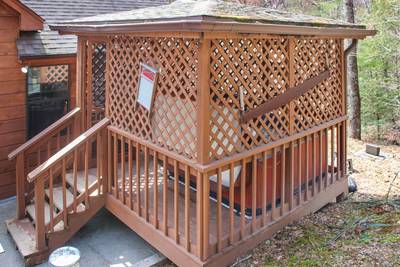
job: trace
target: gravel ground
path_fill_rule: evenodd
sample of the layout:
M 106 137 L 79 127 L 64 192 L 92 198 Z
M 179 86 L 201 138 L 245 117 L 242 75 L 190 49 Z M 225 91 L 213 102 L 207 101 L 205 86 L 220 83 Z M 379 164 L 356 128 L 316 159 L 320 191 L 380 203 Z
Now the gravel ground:
M 400 146 L 381 146 L 384 158 L 379 158 L 367 156 L 363 152 L 365 145 L 362 141 L 349 140 L 348 158 L 353 160 L 354 171 L 351 175 L 357 183 L 359 192 L 349 195 L 347 200 L 341 203 L 331 204 L 316 213 L 306 217 L 280 231 L 271 239 L 266 241 L 247 254 L 236 261 L 235 266 L 400 266 L 400 177 L 395 178 L 400 169 Z

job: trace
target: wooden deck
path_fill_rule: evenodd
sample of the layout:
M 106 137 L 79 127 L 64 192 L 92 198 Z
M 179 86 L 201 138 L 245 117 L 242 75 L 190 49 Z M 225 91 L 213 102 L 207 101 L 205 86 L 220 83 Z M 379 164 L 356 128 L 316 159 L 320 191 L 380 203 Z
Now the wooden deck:
M 154 221 L 154 202 L 155 188 L 157 188 L 157 206 L 158 216 L 157 224 L 162 226 L 162 220 L 164 212 L 163 197 L 164 191 L 163 186 L 165 181 L 163 177 L 163 166 L 157 163 L 157 179 L 155 179 L 153 167 L 149 168 L 148 175 L 148 195 L 149 199 L 148 204 L 148 222 Z M 120 200 L 127 206 L 131 206 L 133 211 L 137 212 L 137 186 L 136 165 L 132 163 L 132 179 L 129 178 L 128 162 L 126 162 L 124 180 L 118 179 L 118 188 L 117 193 Z M 190 243 L 196 244 L 197 240 L 196 231 L 197 227 L 196 210 L 196 191 L 195 184 L 191 182 L 190 191 L 189 211 L 190 225 Z M 174 205 L 175 201 L 174 196 L 174 178 L 171 174 L 167 179 L 167 199 L 168 229 L 174 229 Z M 185 223 L 184 219 L 185 209 L 185 185 L 181 176 L 179 182 L 177 203 L 182 203 L 178 205 L 179 233 L 182 237 L 185 233 Z M 217 203 L 215 199 L 210 196 L 210 216 L 209 220 L 210 242 L 217 243 Z M 146 195 L 145 167 L 143 163 L 140 167 L 140 213 L 144 215 L 146 203 Z M 223 204 L 222 209 L 222 217 L 226 219 L 228 225 L 229 211 L 229 207 Z M 235 212 L 235 228 L 240 228 L 240 215 Z M 229 227 L 223 227 L 222 236 L 229 236 Z M 117 174 L 121 178 L 122 167 L 120 162 Z M 131 190 L 132 194 L 132 203 L 129 205 L 129 194 Z M 149 160 L 149 167 L 154 165 L 153 159 Z M 125 193 L 123 196 L 121 188 L 125 188 Z M 132 181 L 132 191 L 130 188 L 130 181 Z M 246 219 L 246 223 L 250 221 L 250 219 Z M 157 180 L 157 186 L 154 185 Z M 112 191 L 115 192 L 115 187 Z

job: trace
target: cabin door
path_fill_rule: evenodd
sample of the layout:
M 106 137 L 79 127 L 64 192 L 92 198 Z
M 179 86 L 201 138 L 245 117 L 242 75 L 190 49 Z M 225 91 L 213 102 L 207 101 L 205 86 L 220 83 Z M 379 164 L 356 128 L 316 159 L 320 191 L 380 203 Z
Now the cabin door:
M 29 67 L 27 75 L 27 113 L 28 135 L 29 139 L 39 133 L 67 113 L 69 109 L 70 99 L 70 90 L 69 69 L 69 65 L 53 65 L 55 66 Z

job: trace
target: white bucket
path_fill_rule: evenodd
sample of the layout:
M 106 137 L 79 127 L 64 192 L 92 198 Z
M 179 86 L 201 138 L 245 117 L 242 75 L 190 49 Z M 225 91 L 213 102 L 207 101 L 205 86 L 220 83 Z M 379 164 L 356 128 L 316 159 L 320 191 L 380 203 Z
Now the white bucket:
M 75 248 L 70 246 L 65 246 L 67 247 L 62 247 L 52 252 L 49 258 L 49 266 L 54 267 L 79 267 L 80 255 L 80 254 L 79 250 Z

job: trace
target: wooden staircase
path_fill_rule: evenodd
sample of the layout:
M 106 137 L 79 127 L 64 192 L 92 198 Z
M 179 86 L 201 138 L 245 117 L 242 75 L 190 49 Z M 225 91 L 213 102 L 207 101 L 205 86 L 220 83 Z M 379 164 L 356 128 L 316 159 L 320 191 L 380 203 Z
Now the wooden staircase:
M 104 206 L 104 188 L 107 172 L 105 168 L 107 164 L 103 164 L 106 155 L 105 130 L 108 123 L 107 118 L 103 120 L 59 149 L 55 153 L 25 176 L 24 181 L 17 181 L 17 186 L 23 186 L 25 190 L 17 190 L 17 192 L 24 192 L 23 196 L 17 194 L 17 218 L 6 222 L 8 231 L 24 259 L 27 266 L 32 266 L 46 260 L 50 252 L 66 242 Z

